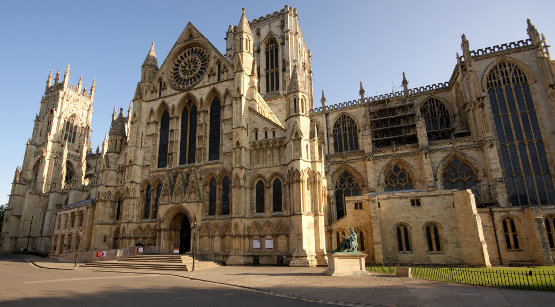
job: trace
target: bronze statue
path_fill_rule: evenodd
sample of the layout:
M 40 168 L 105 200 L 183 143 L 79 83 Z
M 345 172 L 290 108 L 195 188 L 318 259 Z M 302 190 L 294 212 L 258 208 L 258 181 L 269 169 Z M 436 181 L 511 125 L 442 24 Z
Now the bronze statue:
M 343 240 L 340 243 L 336 250 L 335 250 L 331 253 L 342 252 L 352 252 L 350 253 L 358 252 L 358 244 L 357 235 L 353 228 L 351 226 L 350 231 L 350 233 L 348 237 L 346 237 L 342 235 Z

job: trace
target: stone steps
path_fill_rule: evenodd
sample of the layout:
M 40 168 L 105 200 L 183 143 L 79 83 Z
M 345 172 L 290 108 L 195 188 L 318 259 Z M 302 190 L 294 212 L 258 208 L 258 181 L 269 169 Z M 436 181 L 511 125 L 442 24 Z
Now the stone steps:
M 132 262 L 121 261 L 102 261 L 89 263 L 82 265 L 83 267 L 94 268 L 122 269 L 142 270 L 146 270 L 183 271 L 188 271 L 187 265 L 183 264 L 177 264 L 162 262 L 146 262 L 130 261 Z

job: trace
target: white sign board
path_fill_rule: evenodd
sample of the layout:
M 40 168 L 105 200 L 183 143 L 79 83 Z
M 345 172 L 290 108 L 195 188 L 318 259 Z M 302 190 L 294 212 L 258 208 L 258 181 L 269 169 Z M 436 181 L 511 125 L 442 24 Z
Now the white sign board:
M 139 247 L 138 249 L 138 253 L 142 254 L 144 251 L 143 247 Z
M 253 249 L 260 249 L 261 243 L 260 239 L 253 239 Z
M 272 250 L 273 248 L 273 240 L 272 238 L 269 238 L 265 239 L 265 249 L 268 250 Z
M 179 254 L 179 248 L 174 248 L 173 251 L 174 254 Z

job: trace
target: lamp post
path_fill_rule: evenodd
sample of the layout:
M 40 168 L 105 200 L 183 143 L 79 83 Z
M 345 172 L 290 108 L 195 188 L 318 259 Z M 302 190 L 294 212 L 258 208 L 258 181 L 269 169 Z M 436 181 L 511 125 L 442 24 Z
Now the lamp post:
M 195 267 L 195 246 L 196 228 L 196 218 L 195 221 L 193 223 L 192 241 L 192 252 L 193 258 L 192 271 L 194 271 Z

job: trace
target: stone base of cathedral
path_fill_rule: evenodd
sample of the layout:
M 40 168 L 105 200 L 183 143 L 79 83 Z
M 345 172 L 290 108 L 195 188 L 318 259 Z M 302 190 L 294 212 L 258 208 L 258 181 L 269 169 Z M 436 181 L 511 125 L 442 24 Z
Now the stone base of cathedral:
M 366 275 L 367 273 L 365 265 L 365 259 L 367 255 L 363 253 L 332 253 L 328 255 L 328 270 L 325 271 L 325 275 L 336 276 Z
M 229 256 L 225 263 L 227 264 L 225 265 L 243 265 L 247 264 L 245 256 L 241 254 L 233 254 Z
M 289 266 L 296 267 L 315 267 L 317 264 L 317 259 L 313 256 L 309 256 L 303 253 L 301 254 L 293 254 L 293 256 L 290 263 L 289 262 Z

